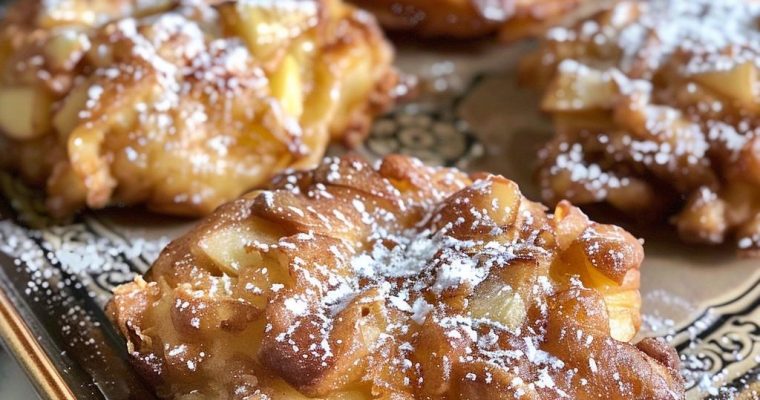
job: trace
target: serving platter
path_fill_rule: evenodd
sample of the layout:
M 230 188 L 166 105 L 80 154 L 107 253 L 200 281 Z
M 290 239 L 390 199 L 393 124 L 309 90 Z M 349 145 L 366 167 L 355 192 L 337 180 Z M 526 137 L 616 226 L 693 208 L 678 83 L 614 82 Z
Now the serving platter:
M 190 227 L 195 221 L 167 218 L 139 209 L 115 209 L 85 213 L 70 221 L 49 221 L 43 210 L 38 193 L 22 185 L 11 175 L 0 176 L 0 267 L 0 336 L 44 397 L 56 399 L 83 398 L 107 399 L 154 398 L 127 363 L 124 346 L 102 311 L 112 288 L 147 270 L 164 245 Z M 500 173 L 517 182 L 528 197 L 539 199 L 533 176 L 536 149 L 552 134 L 547 119 L 537 112 L 538 95 L 518 85 L 516 75 L 518 60 L 534 46 L 529 42 L 507 46 L 488 42 L 437 43 L 398 42 L 398 68 L 417 79 L 418 95 L 377 121 L 365 145 L 355 150 L 372 159 L 394 152 L 413 155 L 429 163 Z M 693 247 L 681 244 L 669 225 L 641 227 L 633 221 L 625 226 L 645 241 L 646 258 L 642 271 L 644 322 L 640 336 L 662 336 L 681 352 L 689 399 L 712 398 L 760 398 L 760 260 L 739 259 L 732 248 Z M 605 222 L 621 222 L 602 211 L 593 216 Z M 332 147 L 330 153 L 346 152 L 341 146 Z

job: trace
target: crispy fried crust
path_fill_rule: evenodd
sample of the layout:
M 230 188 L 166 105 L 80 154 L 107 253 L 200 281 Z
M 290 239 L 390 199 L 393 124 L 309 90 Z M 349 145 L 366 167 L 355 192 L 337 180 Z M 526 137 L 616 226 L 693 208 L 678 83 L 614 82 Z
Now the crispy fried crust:
M 393 52 L 371 16 L 338 0 L 285 0 L 276 2 L 117 0 L 45 2 L 19 1 L 0 24 L 0 146 L 8 156 L 1 167 L 15 170 L 32 183 L 46 186 L 50 211 L 63 216 L 84 207 L 99 208 L 115 204 L 145 204 L 154 211 L 184 215 L 203 215 L 267 180 L 287 167 L 312 167 L 320 160 L 330 139 L 356 143 L 366 134 L 371 117 L 389 107 L 397 77 L 391 66 Z
M 578 204 L 605 202 L 637 218 L 663 219 L 675 211 L 674 221 L 683 239 L 691 242 L 717 244 L 733 240 L 744 255 L 760 255 L 760 121 L 757 73 L 760 62 L 760 2 L 745 0 L 650 0 L 641 2 L 625 1 L 569 29 L 560 28 L 549 32 L 540 50 L 524 64 L 524 79 L 546 89 L 541 107 L 555 120 L 557 136 L 542 150 L 540 176 L 546 201 L 554 201 L 566 198 Z
M 512 40 L 540 33 L 560 20 L 567 14 L 582 4 L 585 0 L 498 0 L 494 1 L 484 0 L 351 0 L 356 4 L 373 12 L 387 29 L 399 31 L 411 31 L 423 36 L 432 37 L 444 37 L 471 38 L 498 33 L 503 40 Z
M 127 341 L 133 362 L 163 396 L 176 398 L 255 399 L 536 399 L 575 398 L 678 399 L 684 397 L 676 352 L 653 338 L 630 344 L 640 324 L 639 267 L 644 254 L 638 241 L 619 227 L 594 223 L 567 202 L 560 203 L 553 214 L 522 196 L 514 182 L 487 173 L 468 176 L 457 170 L 426 167 L 414 159 L 390 155 L 375 168 L 355 156 L 327 160 L 315 170 L 283 175 L 266 191 L 252 193 L 222 207 L 192 231 L 169 245 L 146 276 L 116 289 L 107 311 Z

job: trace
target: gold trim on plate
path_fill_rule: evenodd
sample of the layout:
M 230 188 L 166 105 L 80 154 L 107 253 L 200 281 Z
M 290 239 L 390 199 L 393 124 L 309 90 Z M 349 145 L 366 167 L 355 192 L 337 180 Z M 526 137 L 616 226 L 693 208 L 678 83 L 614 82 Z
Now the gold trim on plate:
M 6 294 L 0 289 L 0 337 L 30 378 L 40 395 L 47 399 L 54 400 L 75 400 L 76 398 L 50 359 L 40 345 L 31 330 L 21 317 Z

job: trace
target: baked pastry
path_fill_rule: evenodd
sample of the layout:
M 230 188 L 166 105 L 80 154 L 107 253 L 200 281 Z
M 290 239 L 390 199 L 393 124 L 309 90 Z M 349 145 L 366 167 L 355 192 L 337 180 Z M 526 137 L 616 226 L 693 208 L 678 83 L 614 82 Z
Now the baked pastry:
M 49 208 L 54 214 L 65 215 L 84 207 L 99 208 L 114 204 L 146 204 L 150 209 L 165 213 L 195 216 L 209 213 L 219 205 L 268 180 L 282 169 L 312 167 L 320 160 L 331 137 L 356 143 L 366 133 L 371 117 L 388 106 L 396 76 L 391 66 L 392 51 L 371 15 L 336 0 L 233 1 L 161 0 L 80 0 L 52 1 L 19 1 L 9 9 L 0 27 L 0 151 L 5 155 L 0 162 L 32 183 L 46 186 Z
M 459 170 L 429 167 L 404 156 L 389 156 L 374 168 L 358 156 L 327 159 L 316 170 L 279 176 L 269 190 L 253 192 L 220 208 L 192 231 L 170 244 L 144 277 L 117 288 L 106 310 L 125 338 L 134 365 L 166 398 L 263 399 L 561 399 L 676 399 L 684 397 L 678 357 L 672 348 L 653 338 L 630 344 L 640 324 L 639 268 L 644 254 L 638 241 L 619 227 L 594 223 L 567 202 L 560 203 L 552 216 L 541 205 L 525 199 L 514 182 L 488 174 L 467 175 Z
M 423 36 L 440 37 L 472 38 L 497 33 L 505 40 L 511 40 L 542 32 L 548 27 L 555 24 L 567 14 L 589 0 L 411 0 L 351 0 L 356 4 L 373 12 L 387 29 L 401 31 L 412 31 Z
M 683 239 L 692 242 L 716 244 L 733 239 L 744 254 L 758 254 L 760 243 L 760 98 L 757 91 L 760 50 L 760 2 L 744 0 L 650 0 L 622 2 L 569 29 L 557 28 L 549 32 L 539 51 L 525 62 L 524 78 L 545 89 L 541 107 L 554 118 L 556 136 L 541 152 L 540 179 L 547 202 L 566 198 L 577 204 L 606 203 L 637 218 L 661 219 L 671 214 Z

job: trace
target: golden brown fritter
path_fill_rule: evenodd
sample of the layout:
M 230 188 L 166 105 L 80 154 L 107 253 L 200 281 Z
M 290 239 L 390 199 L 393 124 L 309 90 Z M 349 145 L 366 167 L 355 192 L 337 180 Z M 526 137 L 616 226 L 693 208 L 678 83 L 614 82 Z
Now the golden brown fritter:
M 117 288 L 107 311 L 126 339 L 133 363 L 164 397 L 183 399 L 458 399 L 681 399 L 684 391 L 676 352 L 654 338 L 631 344 L 640 322 L 639 268 L 644 254 L 640 242 L 618 227 L 594 223 L 567 202 L 560 203 L 553 214 L 523 197 L 514 181 L 487 174 L 466 175 L 458 170 L 426 167 L 415 159 L 390 155 L 374 168 L 356 156 L 328 159 L 315 170 L 280 176 L 269 190 L 250 193 L 220 208 L 192 231 L 169 245 L 145 277 Z
M 145 204 L 154 211 L 184 215 L 202 215 L 262 183 L 287 167 L 313 167 L 321 158 L 331 137 L 355 143 L 366 133 L 371 117 L 388 106 L 396 76 L 391 66 L 392 50 L 370 15 L 336 0 L 232 1 L 90 0 L 42 1 L 19 1 L 0 24 L 0 148 L 7 157 L 0 162 L 34 184 L 46 185 L 49 209 L 56 214 L 65 215 L 84 207 L 99 208 L 114 204 Z
M 560 20 L 567 14 L 589 0 L 350 0 L 358 5 L 373 12 L 387 29 L 398 31 L 412 31 L 422 36 L 468 38 L 477 37 L 497 33 L 506 41 L 540 33 Z
M 549 32 L 539 52 L 526 61 L 525 78 L 545 88 L 542 107 L 555 120 L 556 136 L 542 151 L 540 175 L 546 201 L 568 199 L 577 204 L 605 202 L 633 216 L 662 219 L 678 210 L 673 219 L 684 240 L 712 244 L 733 240 L 745 255 L 759 254 L 760 241 L 760 101 L 757 76 L 760 63 L 760 2 L 743 0 L 650 0 L 641 2 L 625 1 L 569 29 L 559 28 Z

